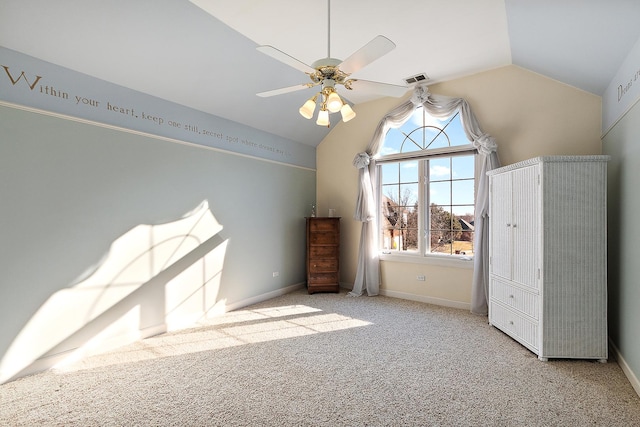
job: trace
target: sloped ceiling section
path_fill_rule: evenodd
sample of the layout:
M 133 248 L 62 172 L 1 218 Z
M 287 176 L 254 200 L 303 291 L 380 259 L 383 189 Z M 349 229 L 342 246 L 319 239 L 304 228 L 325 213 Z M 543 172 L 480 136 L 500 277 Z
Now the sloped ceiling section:
M 330 130 L 300 116 L 297 108 L 316 91 L 309 89 L 269 98 L 258 98 L 255 93 L 308 82 L 308 76 L 257 51 L 257 45 L 270 44 L 307 64 L 328 55 L 343 60 L 380 33 L 395 42 L 396 49 L 354 74 L 356 78 L 402 85 L 405 77 L 426 72 L 430 83 L 448 80 L 513 63 L 598 95 L 602 94 L 628 52 L 640 36 L 640 2 L 636 0 L 450 0 L 331 0 L 330 28 L 325 0 L 196 0 L 202 8 L 187 0 L 132 1 L 128 0 L 0 0 L 0 45 L 102 79 L 315 147 Z M 375 98 L 354 92 L 348 92 L 348 99 L 357 105 Z M 339 121 L 339 115 L 332 115 L 332 128 Z
M 637 21 L 640 16 L 640 0 L 615 0 L 611 1 L 593 0 L 538 0 L 534 1 L 506 0 L 506 7 L 513 63 L 522 67 L 601 96 L 631 49 L 640 38 L 640 26 Z

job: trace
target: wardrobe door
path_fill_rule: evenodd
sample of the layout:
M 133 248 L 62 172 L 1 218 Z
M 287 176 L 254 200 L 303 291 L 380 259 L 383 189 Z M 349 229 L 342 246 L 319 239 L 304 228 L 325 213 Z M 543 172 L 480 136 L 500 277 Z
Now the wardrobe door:
M 512 178 L 512 221 L 510 227 L 512 235 L 512 273 L 511 280 L 527 287 L 538 288 L 538 284 L 540 261 L 540 212 L 541 206 L 539 188 L 539 167 L 531 166 L 513 171 Z
M 490 203 L 491 208 L 490 215 L 490 227 L 491 273 L 509 280 L 511 276 L 511 229 L 510 225 L 512 221 L 512 181 L 510 172 L 502 174 L 491 176 Z

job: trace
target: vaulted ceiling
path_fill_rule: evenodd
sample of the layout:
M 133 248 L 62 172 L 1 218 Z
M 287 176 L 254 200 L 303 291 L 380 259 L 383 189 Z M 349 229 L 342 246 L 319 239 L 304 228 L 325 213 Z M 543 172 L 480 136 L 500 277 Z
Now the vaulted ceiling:
M 257 97 L 255 93 L 309 82 L 304 74 L 256 50 L 257 45 L 271 45 L 307 64 L 327 56 L 328 48 L 332 57 L 344 59 L 380 33 L 397 44 L 394 50 L 354 74 L 355 78 L 402 85 L 405 77 L 426 72 L 432 84 L 510 64 L 517 65 L 597 95 L 603 93 L 628 53 L 640 37 L 640 1 L 633 0 L 332 0 L 329 28 L 326 0 L 196 0 L 201 8 L 187 0 L 0 0 L 0 45 L 92 76 L 316 147 L 330 130 L 300 116 L 297 108 L 318 90 L 306 89 L 268 98 Z M 353 90 L 347 97 L 356 105 L 376 98 Z M 339 120 L 339 115 L 332 115 L 332 128 Z

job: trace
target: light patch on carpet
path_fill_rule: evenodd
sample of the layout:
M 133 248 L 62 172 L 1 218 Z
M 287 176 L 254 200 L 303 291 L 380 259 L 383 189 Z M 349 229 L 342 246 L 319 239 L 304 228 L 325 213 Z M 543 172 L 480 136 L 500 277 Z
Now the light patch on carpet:
M 64 366 L 56 367 L 57 371 L 68 372 L 122 364 L 127 364 L 148 360 L 227 348 L 238 346 L 337 331 L 371 325 L 373 323 L 334 313 L 324 313 L 319 309 L 303 305 L 293 305 L 250 310 L 241 310 L 201 322 L 199 327 L 160 335 L 142 340 L 113 351 L 86 358 Z

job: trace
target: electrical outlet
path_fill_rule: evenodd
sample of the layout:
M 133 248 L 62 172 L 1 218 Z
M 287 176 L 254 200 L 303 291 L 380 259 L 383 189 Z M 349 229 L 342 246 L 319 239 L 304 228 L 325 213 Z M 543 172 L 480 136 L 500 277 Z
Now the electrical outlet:
M 273 272 L 273 277 L 278 277 L 279 276 L 279 272 Z
M 425 281 L 426 279 L 427 278 L 423 275 L 418 275 L 416 278 L 416 280 L 421 281 Z

